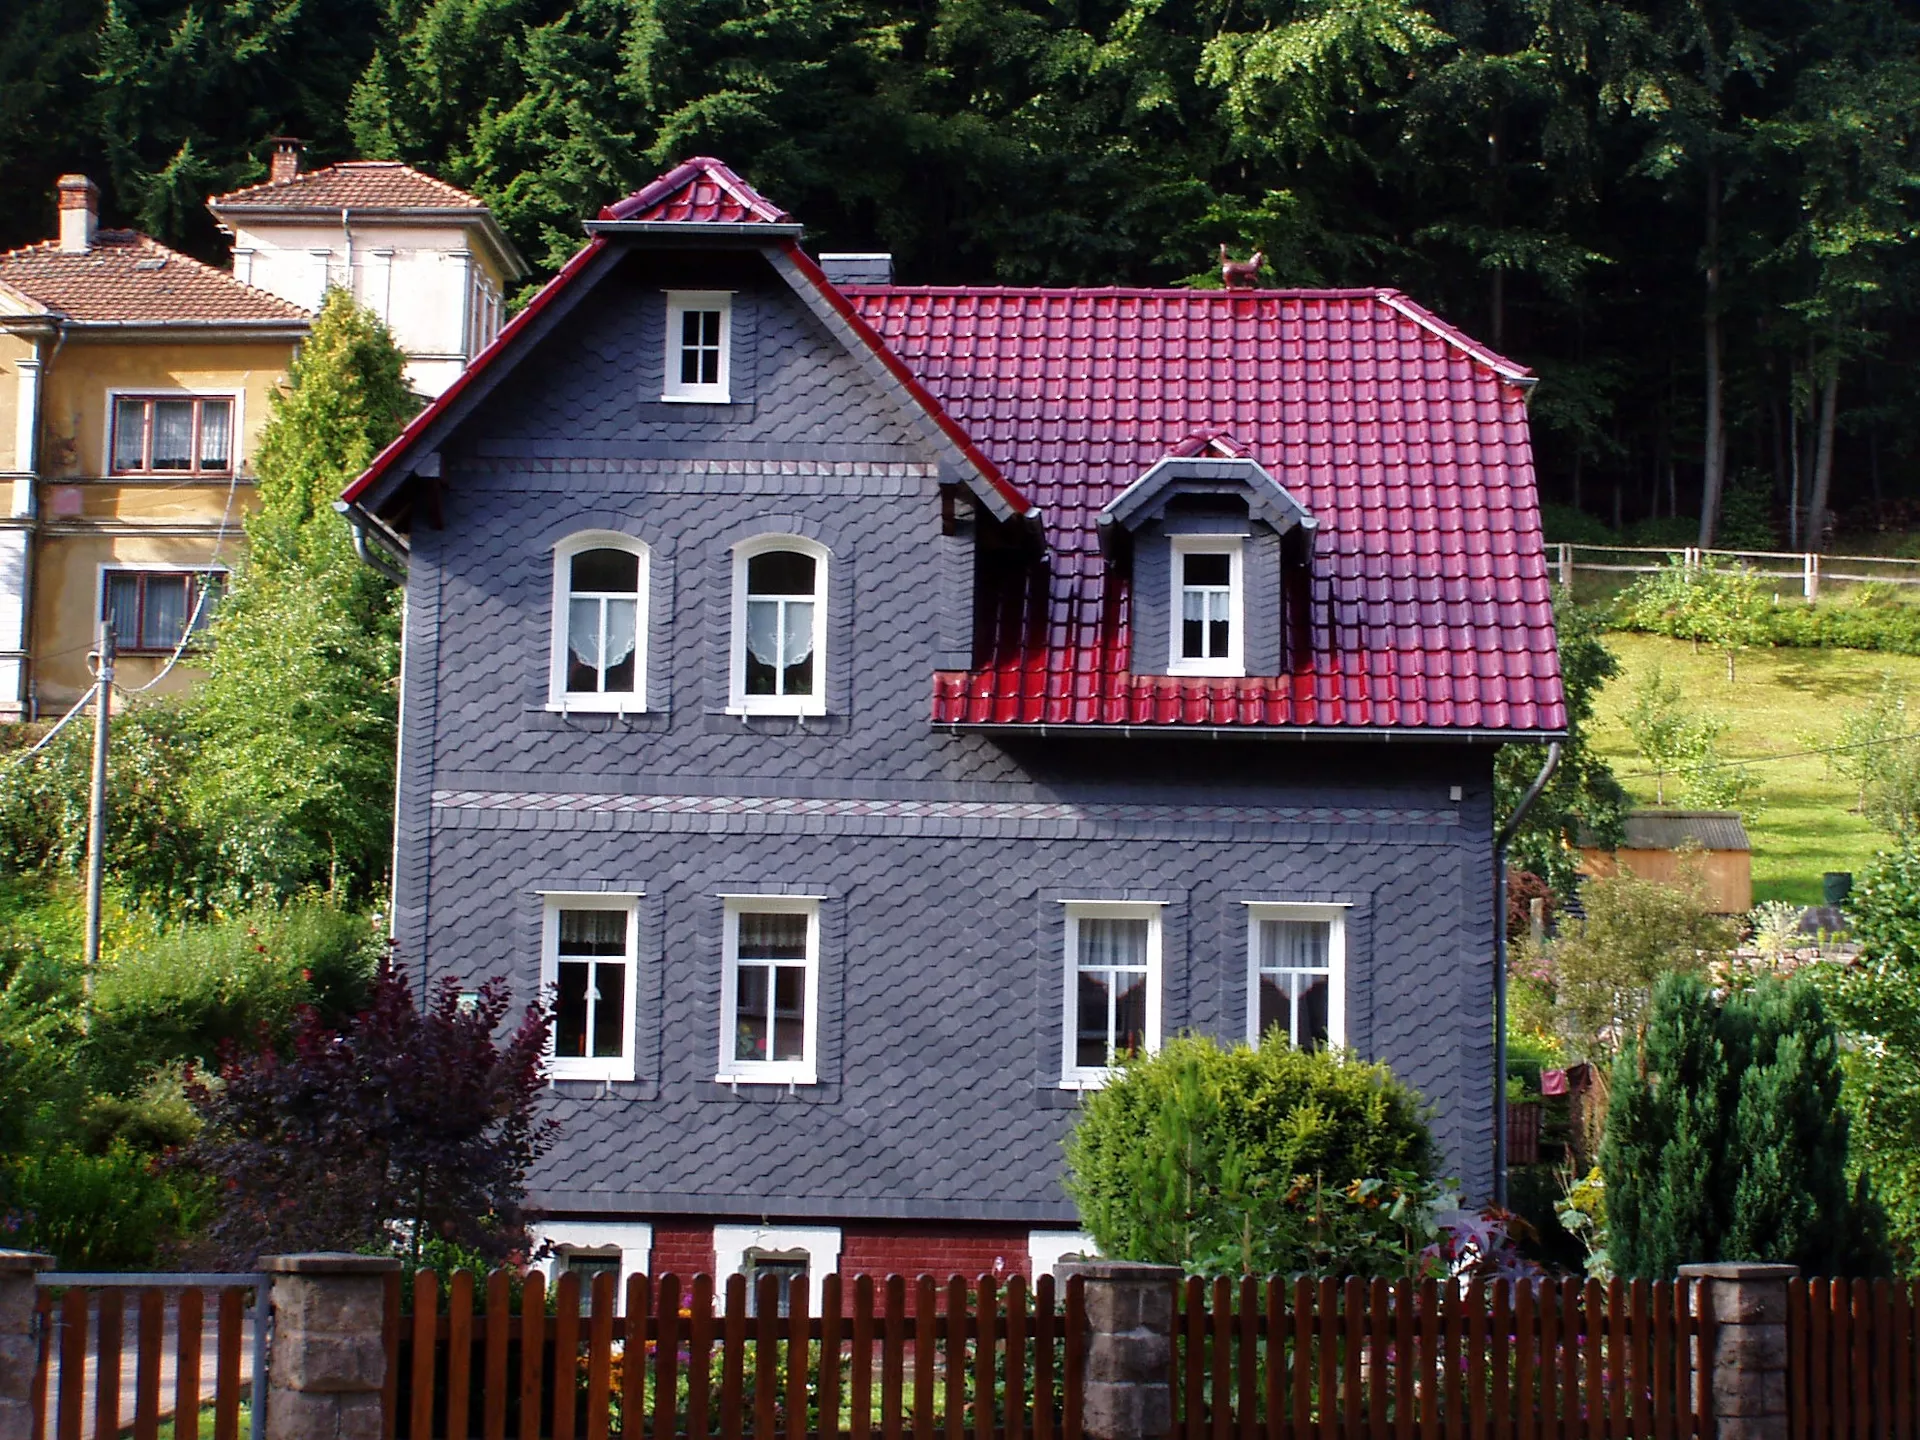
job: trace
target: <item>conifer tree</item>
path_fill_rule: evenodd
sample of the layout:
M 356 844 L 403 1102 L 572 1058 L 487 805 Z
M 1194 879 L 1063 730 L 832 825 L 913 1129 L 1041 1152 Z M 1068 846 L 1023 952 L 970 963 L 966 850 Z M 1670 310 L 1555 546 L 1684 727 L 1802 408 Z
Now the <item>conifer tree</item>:
M 250 547 L 215 626 L 209 678 L 189 703 L 204 744 L 194 776 L 195 797 L 240 889 L 286 892 L 315 884 L 356 897 L 381 882 L 388 849 L 397 704 L 398 612 L 392 585 L 358 560 L 331 502 L 418 407 L 402 376 L 403 359 L 383 326 L 343 291 L 331 291 L 282 393 L 277 395 L 256 458 L 260 506 L 245 521 Z

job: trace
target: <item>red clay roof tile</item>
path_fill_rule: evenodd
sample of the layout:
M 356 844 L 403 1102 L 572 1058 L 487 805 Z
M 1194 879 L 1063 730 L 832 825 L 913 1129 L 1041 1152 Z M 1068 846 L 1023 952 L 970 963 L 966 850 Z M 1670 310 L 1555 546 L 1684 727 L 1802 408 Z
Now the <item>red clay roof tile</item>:
M 397 209 L 483 210 L 487 207 L 478 197 L 402 163 L 393 161 L 348 161 L 305 172 L 284 180 L 265 182 L 213 198 L 208 202 L 210 209 L 247 208 L 266 210 L 312 210 L 337 212 L 343 208 L 372 210 Z
M 244 322 L 304 322 L 311 319 L 309 312 L 235 279 L 232 275 L 181 254 L 135 231 L 101 230 L 87 252 L 65 252 L 55 240 L 0 254 L 0 282 L 72 321 L 145 324 Z
M 719 223 L 790 223 L 792 217 L 764 197 L 722 162 L 711 157 L 693 157 L 622 200 L 601 209 L 600 219 L 658 223 L 714 224 Z

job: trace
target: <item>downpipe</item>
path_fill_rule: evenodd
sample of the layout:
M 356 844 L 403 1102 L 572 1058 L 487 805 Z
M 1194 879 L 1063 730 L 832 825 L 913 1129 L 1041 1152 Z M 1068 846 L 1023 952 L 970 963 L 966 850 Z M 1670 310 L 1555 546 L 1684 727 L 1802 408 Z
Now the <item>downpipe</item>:
M 1507 855 L 1510 845 L 1526 816 L 1558 768 L 1562 755 L 1562 741 L 1551 742 L 1543 766 L 1509 817 L 1496 834 L 1494 852 L 1496 947 L 1495 961 L 1496 1035 L 1496 1070 L 1493 1114 L 1494 1124 L 1494 1204 L 1503 1209 L 1508 1205 L 1507 1102 L 1508 925 Z
M 366 527 L 344 503 L 337 502 L 335 507 L 349 526 L 354 554 L 364 563 L 397 585 L 404 587 L 407 581 L 407 574 L 385 555 L 376 550 L 369 540 Z

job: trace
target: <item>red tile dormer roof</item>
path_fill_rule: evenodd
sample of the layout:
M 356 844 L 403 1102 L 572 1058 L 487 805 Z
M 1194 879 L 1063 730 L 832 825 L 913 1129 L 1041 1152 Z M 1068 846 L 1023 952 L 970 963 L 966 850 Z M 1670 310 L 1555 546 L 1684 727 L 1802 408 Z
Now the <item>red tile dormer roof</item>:
M 0 283 L 58 318 L 86 325 L 304 327 L 312 318 L 309 312 L 131 230 L 100 230 L 87 251 L 65 251 L 57 240 L 0 253 Z
M 269 181 L 212 198 L 207 205 L 217 214 L 223 210 L 282 211 L 310 210 L 335 215 L 341 210 L 409 212 L 434 211 L 487 213 L 486 203 L 472 194 L 398 161 L 345 161 L 275 181 Z
M 600 219 L 654 224 L 671 223 L 706 224 L 792 224 L 792 217 L 769 201 L 721 161 L 697 155 L 622 200 L 601 209 Z
M 936 676 L 933 719 L 959 725 L 1262 727 L 1556 733 L 1566 724 L 1525 408 L 1530 372 L 1472 341 L 1393 290 L 1290 291 L 847 288 L 856 310 L 1042 515 L 1050 584 L 980 598 L 994 610 L 976 669 Z M 1221 679 L 1137 675 L 1131 671 L 1128 581 L 1100 548 L 1099 512 L 1162 458 L 1210 449 L 1254 458 L 1319 521 L 1312 571 L 1310 644 L 1282 676 Z

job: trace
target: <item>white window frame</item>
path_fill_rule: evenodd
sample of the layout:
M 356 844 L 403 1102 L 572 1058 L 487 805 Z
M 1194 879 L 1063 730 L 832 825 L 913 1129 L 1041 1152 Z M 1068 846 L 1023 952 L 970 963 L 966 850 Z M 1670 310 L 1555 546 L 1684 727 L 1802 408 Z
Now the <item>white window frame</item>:
M 648 1274 L 654 1233 L 650 1222 L 547 1220 L 531 1226 L 534 1239 L 552 1247 L 541 1265 L 551 1285 L 563 1272 L 568 1253 L 602 1254 L 617 1252 L 620 1264 L 615 1296 L 615 1314 L 624 1314 L 626 1288 L 631 1276 Z
M 634 537 L 611 531 L 587 531 L 568 536 L 553 547 L 548 710 L 558 712 L 639 713 L 647 710 L 650 613 L 651 547 Z M 635 649 L 635 689 L 629 693 L 570 692 L 566 689 L 568 632 L 571 594 L 570 581 L 571 559 L 581 552 L 602 548 L 620 550 L 637 556 L 638 568 Z
M 729 664 L 729 713 L 739 715 L 825 715 L 829 660 L 827 644 L 831 560 L 827 548 L 815 541 L 795 535 L 763 535 L 741 542 L 733 548 L 733 586 Z M 763 553 L 791 549 L 809 556 L 816 562 L 813 601 L 813 691 L 807 695 L 749 695 L 746 690 L 748 561 Z
M 1328 957 L 1329 961 L 1328 1048 L 1343 1048 L 1346 1044 L 1346 962 L 1345 923 L 1348 906 L 1341 904 L 1286 902 L 1244 902 L 1248 913 L 1246 998 L 1247 1004 L 1246 1032 L 1248 1043 L 1257 1046 L 1262 1038 L 1259 1027 L 1260 931 L 1263 920 L 1294 920 L 1323 921 L 1329 924 Z
M 164 561 L 125 561 L 116 559 L 100 562 L 96 567 L 94 615 L 96 625 L 106 617 L 108 576 L 112 573 L 142 573 L 148 575 L 191 575 L 199 578 L 203 586 L 205 577 L 216 575 L 221 578 L 223 594 L 230 590 L 232 573 L 224 564 L 202 565 Z M 144 658 L 170 654 L 175 647 L 146 648 L 139 645 L 137 636 L 129 639 L 116 636 L 117 650 L 131 658 Z M 190 626 L 184 652 L 190 654 L 206 647 L 210 640 L 204 626 L 196 633 Z M 200 593 L 198 586 L 195 591 L 196 604 Z
M 716 1081 L 727 1084 L 816 1084 L 819 1046 L 820 896 L 734 895 L 723 897 L 724 925 L 721 977 L 721 1016 Z M 741 1060 L 734 1055 L 737 1036 L 739 918 L 744 913 L 798 914 L 808 917 L 803 1011 L 804 1053 L 799 1061 Z
M 1105 1085 L 1112 1073 L 1112 1066 L 1082 1066 L 1077 1063 L 1077 1027 L 1079 922 L 1091 919 L 1143 919 L 1148 922 L 1147 957 L 1146 1052 L 1155 1053 L 1162 1044 L 1163 931 L 1164 902 L 1070 900 L 1064 902 L 1064 984 L 1061 1089 L 1097 1089 Z
M 1245 675 L 1244 538 L 1236 535 L 1180 535 L 1171 538 L 1171 591 L 1169 607 L 1169 674 L 1224 677 Z M 1191 554 L 1224 554 L 1229 556 L 1229 645 L 1226 657 L 1189 658 L 1182 654 L 1184 579 L 1184 561 Z
M 803 1251 L 807 1256 L 807 1273 L 811 1315 L 820 1315 L 826 1276 L 838 1270 L 843 1237 L 839 1227 L 717 1224 L 712 1228 L 716 1276 L 724 1286 L 725 1278 L 744 1272 L 746 1255 L 752 1251 Z
M 662 400 L 677 403 L 730 403 L 730 371 L 733 293 L 725 291 L 666 291 L 666 329 Z M 718 379 L 716 383 L 688 383 L 679 379 L 684 348 L 682 339 L 683 317 L 688 311 L 718 311 L 720 316 Z
M 619 910 L 627 915 L 625 963 L 627 974 L 625 1013 L 622 1018 L 622 1053 L 614 1057 L 563 1057 L 555 1054 L 550 1036 L 546 1058 L 549 1081 L 632 1081 L 636 1075 L 636 1049 L 638 970 L 639 892 L 545 892 L 543 898 L 541 965 L 541 988 L 550 1005 L 558 994 L 558 967 L 559 915 L 562 910 Z
M 240 444 L 243 431 L 245 391 L 235 388 L 196 388 L 157 386 L 120 386 L 106 389 L 106 411 L 103 428 L 100 475 L 117 480 L 220 484 L 244 473 Z M 118 403 L 122 398 L 148 400 L 193 399 L 230 400 L 229 465 L 223 470 L 192 469 L 184 470 L 117 470 L 114 463 L 114 434 Z

